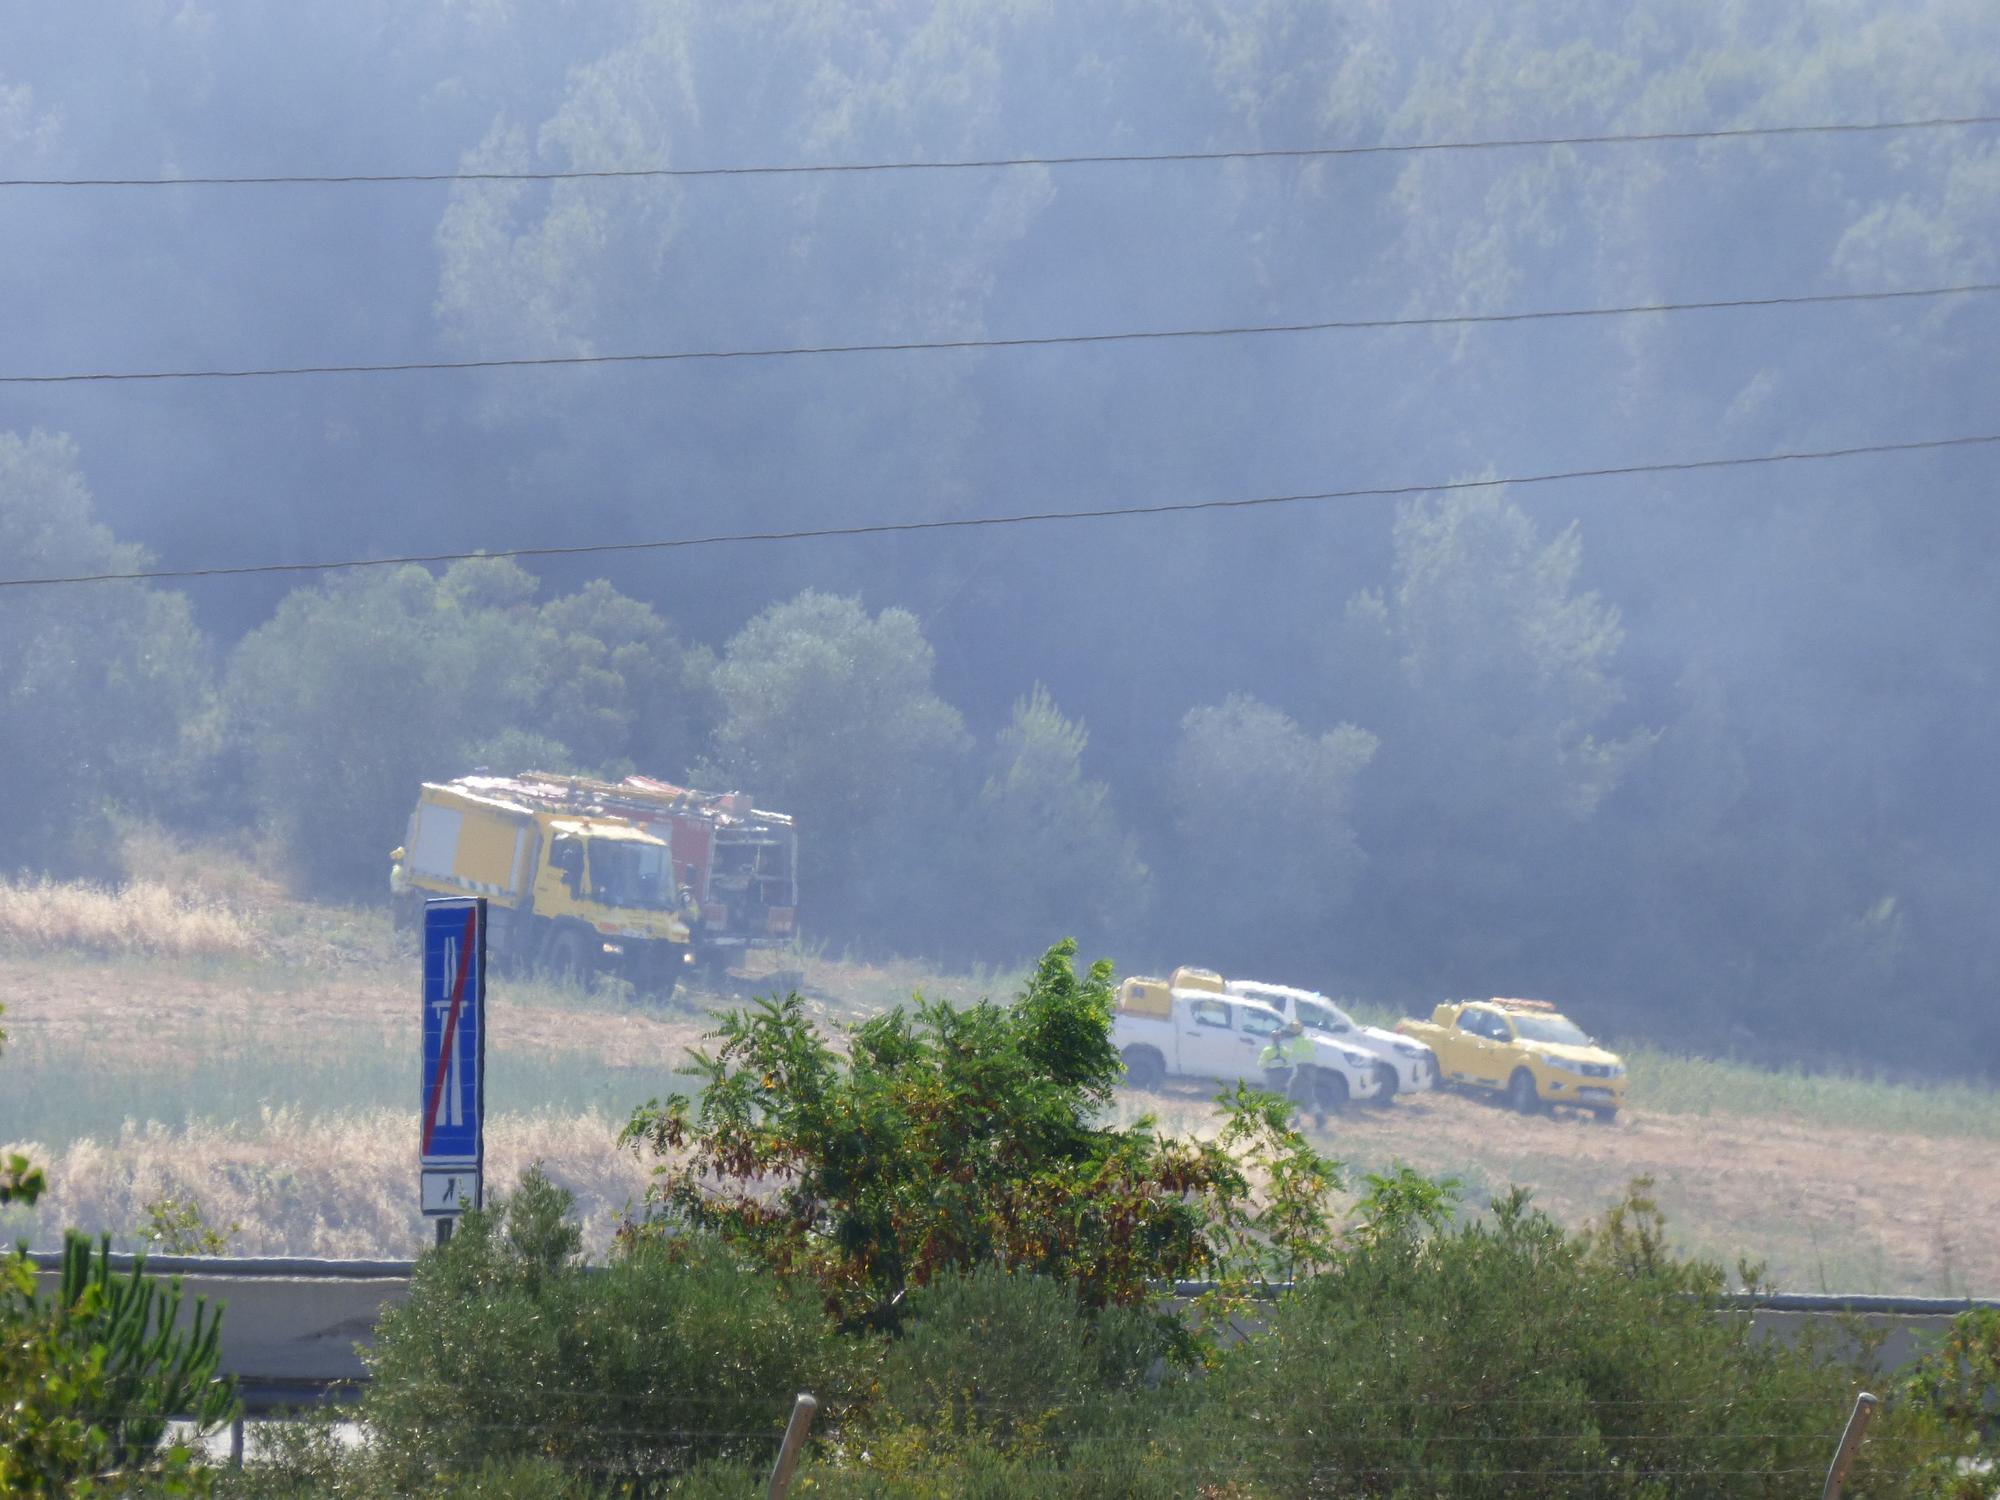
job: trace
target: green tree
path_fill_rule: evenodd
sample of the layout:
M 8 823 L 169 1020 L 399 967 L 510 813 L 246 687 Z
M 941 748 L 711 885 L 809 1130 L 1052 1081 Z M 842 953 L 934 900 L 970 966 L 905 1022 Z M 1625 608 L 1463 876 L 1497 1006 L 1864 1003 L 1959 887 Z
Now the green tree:
M 1315 738 L 1278 709 L 1236 694 L 1219 706 L 1193 709 L 1185 717 L 1166 775 L 1175 835 L 1173 866 L 1177 885 L 1176 923 L 1182 932 L 1198 932 L 1217 962 L 1252 965 L 1275 949 L 1293 954 L 1324 952 L 1365 862 L 1353 828 L 1356 781 L 1375 755 L 1374 735 L 1346 724 Z
M 893 607 L 871 617 L 858 599 L 809 591 L 758 614 L 728 644 L 714 675 L 723 714 L 715 734 L 715 774 L 800 820 L 802 883 L 817 926 L 916 944 L 936 942 L 927 922 L 942 903 L 934 886 L 941 848 L 948 841 L 955 780 L 969 743 L 960 715 L 932 689 L 934 654 L 912 614 Z
M 1576 584 L 1582 565 L 1582 532 L 1574 523 L 1546 542 L 1529 516 L 1498 490 L 1456 493 L 1435 504 L 1407 503 L 1395 525 L 1396 583 L 1388 600 L 1365 595 L 1352 606 L 1357 619 L 1372 619 L 1387 635 L 1407 694 L 1395 749 L 1404 766 L 1433 773 L 1424 795 L 1522 831 L 1553 818 L 1588 818 L 1650 743 L 1650 735 L 1602 738 L 1603 723 L 1626 696 L 1615 663 L 1625 635 L 1616 609 Z
M 697 1105 L 678 1095 L 637 1111 L 624 1138 L 662 1158 L 647 1196 L 655 1215 L 641 1233 L 671 1242 L 691 1232 L 715 1232 L 781 1275 L 811 1280 L 849 1325 L 895 1324 L 905 1294 L 945 1273 L 990 1264 L 1054 1277 L 1085 1307 L 1146 1304 L 1153 1285 L 1216 1268 L 1216 1219 L 1248 1196 L 1247 1181 L 1227 1152 L 1212 1143 L 1164 1138 L 1146 1121 L 1125 1129 L 1097 1123 L 1124 1068 L 1109 1039 L 1113 999 L 1109 964 L 1076 974 L 1071 941 L 1050 950 L 1012 1004 L 985 1002 L 961 1009 L 927 1001 L 863 1022 L 839 1049 L 813 1025 L 797 996 L 722 1017 L 716 1051 L 693 1062 L 703 1086 Z
M 383 886 L 387 849 L 396 843 L 420 781 L 462 774 L 482 747 L 519 723 L 534 695 L 533 625 L 508 607 L 525 608 L 526 576 L 510 564 L 456 564 L 441 581 L 418 566 L 338 576 L 288 595 L 270 621 L 246 637 L 236 649 L 226 686 L 230 717 L 249 757 L 252 797 L 263 819 L 282 839 L 300 873 L 322 889 L 366 894 Z
M 483 764 L 497 771 L 623 769 L 637 752 L 685 757 L 691 726 L 674 724 L 675 705 L 699 696 L 700 662 L 684 654 L 669 629 L 650 609 L 599 585 L 537 608 L 537 581 L 511 561 L 481 559 L 456 563 L 438 577 L 417 566 L 341 577 L 287 596 L 272 619 L 237 646 L 226 687 L 231 723 L 247 750 L 253 799 L 264 820 L 282 836 L 302 874 L 326 890 L 376 891 L 421 781 L 456 776 Z
M 106 874 L 113 868 L 110 813 L 118 808 L 151 813 L 180 810 L 191 796 L 191 778 L 204 759 L 212 685 L 208 654 L 184 596 L 133 582 L 4 590 L 0 611 L 0 762 L 8 767 L 8 794 L 0 804 L 0 868 L 33 868 L 57 875 Z M 0 434 L 0 552 L 10 572 L 25 576 L 125 572 L 145 566 L 147 555 L 97 524 L 74 444 L 61 436 Z
M 1601 908 L 1606 881 L 1592 844 L 1601 808 L 1654 743 L 1646 729 L 1614 730 L 1625 689 L 1616 664 L 1624 635 L 1616 609 L 1579 585 L 1583 540 L 1575 525 L 1546 540 L 1531 517 L 1502 492 L 1481 489 L 1403 505 L 1396 521 L 1394 586 L 1385 594 L 1362 594 L 1348 604 L 1343 667 L 1351 662 L 1381 739 L 1381 757 L 1357 821 L 1374 862 L 1356 914 L 1358 945 L 1407 982 L 1415 961 L 1424 984 L 1446 988 L 1560 983 L 1557 954 L 1586 952 L 1597 937 L 1583 915 Z
M 569 746 L 582 764 L 608 770 L 628 768 L 667 779 L 684 777 L 711 735 L 716 714 L 712 654 L 705 648 L 684 646 L 671 624 L 647 603 L 625 596 L 604 580 L 596 580 L 574 594 L 548 601 L 539 611 L 538 624 L 552 635 L 544 713 L 549 732 Z
M 964 888 L 976 903 L 964 919 L 970 945 L 1001 962 L 1017 959 L 1044 935 L 1068 924 L 1087 941 L 1101 943 L 1124 933 L 1145 908 L 1150 878 L 1131 835 L 1120 826 L 1106 783 L 1086 778 L 1081 760 L 1089 738 L 1082 724 L 1064 717 L 1045 688 L 1038 684 L 1030 697 L 1016 701 L 1010 721 L 997 738 L 991 771 L 966 826 L 968 875 Z

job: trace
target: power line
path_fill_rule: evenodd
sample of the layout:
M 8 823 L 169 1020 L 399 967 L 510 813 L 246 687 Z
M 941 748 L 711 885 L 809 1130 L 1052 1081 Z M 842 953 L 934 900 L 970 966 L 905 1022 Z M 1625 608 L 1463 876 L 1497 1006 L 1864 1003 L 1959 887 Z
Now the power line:
M 726 544 L 780 542 L 1247 509 L 1327 501 L 1389 497 L 1665 473 L 1675 473 L 1949 449 L 2000 443 L 2000 433 L 1704 459 L 1657 462 L 1491 478 L 1060 511 L 1051 511 L 646 540 L 427 553 L 364 559 L 128 571 L 62 576 L 0 578 L 0 589 L 116 582 L 157 581 L 268 574 L 290 574 L 489 559 L 513 559 L 677 550 Z
M 222 175 L 169 177 L 27 178 L 0 179 L 0 188 L 140 188 L 202 186 L 336 185 L 644 179 L 675 179 L 1009 169 L 1014 168 L 1187 163 L 1260 160 L 1293 160 L 1533 148 L 1664 143 L 1823 135 L 1850 135 L 1982 126 L 2000 123 L 2000 115 L 1975 115 L 1878 122 L 1838 122 L 1693 130 L 1328 146 L 1143 153 L 1114 153 L 838 163 L 524 171 L 464 171 L 413 173 Z
M 1929 288 L 1812 294 L 1497 313 L 1451 314 L 1074 334 L 579 355 L 232 368 L 0 375 L 0 384 L 49 384 L 207 380 L 748 360 L 868 354 L 986 350 L 1352 331 L 1502 324 L 1555 320 L 1899 300 L 2000 292 L 2000 283 L 1988 282 Z

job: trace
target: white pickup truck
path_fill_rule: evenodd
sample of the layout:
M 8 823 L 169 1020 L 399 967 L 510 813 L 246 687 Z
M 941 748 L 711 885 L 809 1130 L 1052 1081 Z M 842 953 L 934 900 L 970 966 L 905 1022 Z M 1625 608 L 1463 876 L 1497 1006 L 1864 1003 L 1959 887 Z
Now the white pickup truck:
M 1382 1082 L 1377 1101 L 1386 1105 L 1398 1093 L 1414 1093 L 1437 1087 L 1441 1073 L 1433 1048 L 1388 1029 L 1360 1025 L 1336 1004 L 1318 992 L 1254 981 L 1228 980 L 1225 987 L 1228 994 L 1262 1002 L 1289 1019 L 1297 1019 L 1309 1032 L 1324 1034 L 1344 1046 L 1370 1054 Z
M 1131 1086 L 1150 1090 L 1170 1076 L 1263 1084 L 1261 1052 L 1286 1021 L 1276 1010 L 1258 1001 L 1205 990 L 1170 988 L 1163 980 L 1126 980 L 1113 1021 L 1113 1041 L 1123 1057 Z M 1313 1070 L 1316 1102 L 1326 1111 L 1336 1111 L 1350 1099 L 1372 1100 L 1382 1088 L 1375 1056 L 1363 1050 L 1308 1032 L 1314 1047 Z

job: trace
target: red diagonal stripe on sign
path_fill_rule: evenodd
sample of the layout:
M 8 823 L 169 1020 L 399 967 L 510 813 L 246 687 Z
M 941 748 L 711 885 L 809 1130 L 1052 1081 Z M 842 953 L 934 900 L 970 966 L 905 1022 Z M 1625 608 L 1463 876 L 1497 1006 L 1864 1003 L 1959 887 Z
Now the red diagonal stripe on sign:
M 469 971 L 472 948 L 476 933 L 477 907 L 468 907 L 465 936 L 463 941 L 436 1072 L 430 1087 L 422 1141 L 422 1152 L 427 1155 L 430 1151 Z

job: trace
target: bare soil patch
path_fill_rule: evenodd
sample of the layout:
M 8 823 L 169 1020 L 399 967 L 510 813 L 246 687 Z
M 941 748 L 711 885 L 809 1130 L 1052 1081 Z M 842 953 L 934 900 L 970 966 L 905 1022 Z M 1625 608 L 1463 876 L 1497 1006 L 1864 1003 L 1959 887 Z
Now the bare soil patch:
M 1766 1264 L 1769 1279 L 1787 1289 L 1965 1296 L 2000 1294 L 2000 1196 L 1993 1193 L 1996 1148 L 1984 1138 L 1878 1133 L 1743 1116 L 1696 1116 L 1630 1110 L 1608 1127 L 1573 1115 L 1518 1116 L 1484 1099 L 1438 1093 L 1398 1100 L 1387 1109 L 1355 1108 L 1314 1134 L 1322 1150 L 1363 1172 L 1400 1160 L 1430 1175 L 1457 1175 L 1475 1203 L 1518 1183 L 1566 1223 L 1581 1224 L 1617 1200 L 1634 1177 L 1648 1177 L 1683 1247 L 1733 1264 L 1739 1257 Z M 1197 1124 L 1208 1112 L 1203 1092 L 1191 1087 L 1157 1095 L 1131 1094 L 1132 1104 L 1157 1110 L 1170 1123 Z

